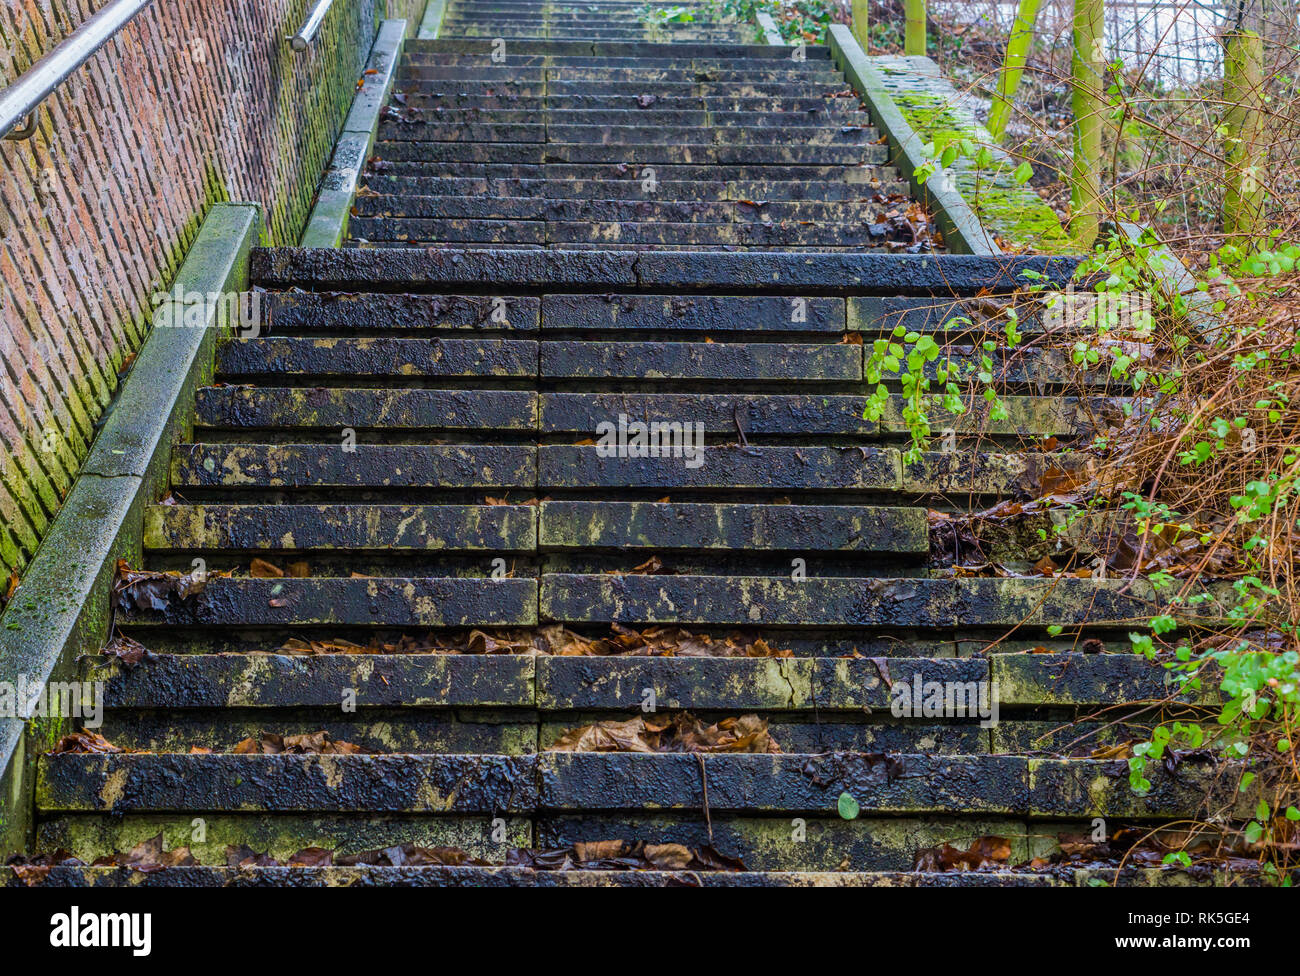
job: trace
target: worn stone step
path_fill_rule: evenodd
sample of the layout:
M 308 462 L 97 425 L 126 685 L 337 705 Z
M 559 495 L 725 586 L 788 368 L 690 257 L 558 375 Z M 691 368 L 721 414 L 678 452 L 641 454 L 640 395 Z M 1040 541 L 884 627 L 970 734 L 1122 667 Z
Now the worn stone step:
M 969 717 L 976 717 L 980 693 L 976 684 L 989 681 L 989 662 L 979 658 L 827 658 L 625 657 L 603 658 L 543 656 L 536 661 L 537 705 L 542 711 L 638 711 L 643 705 L 646 689 L 653 689 L 657 710 L 755 712 L 774 715 L 794 711 L 863 712 L 884 711 L 884 719 L 895 727 L 914 724 L 924 717 L 919 714 L 896 719 L 889 715 L 893 685 L 900 682 L 909 687 L 935 682 L 961 688 L 962 700 L 970 705 Z M 969 752 L 988 751 L 973 740 L 978 736 L 962 735 Z M 892 728 L 877 724 L 875 731 L 886 736 Z M 979 726 L 959 726 L 952 731 L 970 732 Z M 1007 705 L 1004 693 L 998 700 Z
M 694 93 L 674 96 L 654 94 L 652 102 L 643 94 L 572 94 L 563 96 L 540 93 L 524 96 L 504 92 L 495 94 L 462 94 L 454 91 L 432 92 L 407 91 L 403 96 L 402 109 L 415 112 L 480 114 L 484 120 L 531 121 L 543 113 L 562 118 L 572 113 L 703 111 L 717 117 L 730 113 L 790 114 L 837 120 L 843 116 L 862 113 L 864 109 L 856 98 L 840 97 L 744 97 L 704 96 Z M 530 118 L 518 117 L 532 113 Z
M 537 394 L 530 391 L 498 390 L 375 389 L 221 386 L 198 389 L 196 425 L 200 428 L 282 430 L 288 428 L 304 428 L 336 432 L 346 428 L 358 430 L 389 430 L 534 432 L 539 422 Z
M 709 380 L 795 382 L 854 382 L 861 376 L 862 348 L 844 343 L 712 343 L 627 341 L 617 342 L 552 340 L 541 344 L 539 351 L 539 376 L 552 379 Z
M 750 394 L 740 395 L 654 392 L 586 393 L 552 392 L 539 396 L 540 430 L 543 434 L 592 434 L 600 423 L 622 415 L 645 422 L 688 421 L 703 424 L 706 433 L 757 436 L 875 436 L 881 433 L 903 435 L 910 431 L 904 415 L 905 400 L 897 395 L 890 397 L 879 423 L 865 420 L 866 396 L 832 394 Z M 1008 397 L 999 399 L 1008 416 L 998 422 L 990 419 L 991 407 L 981 400 L 968 405 L 967 412 L 956 416 L 937 410 L 930 419 L 939 447 L 949 432 L 960 437 L 974 434 L 1029 439 L 1062 435 L 1079 435 L 1096 429 L 1110 418 L 1119 416 L 1124 401 L 1095 402 L 1074 397 Z M 964 456 L 970 472 L 981 470 L 990 464 L 974 454 Z M 1072 455 L 1041 458 L 1053 466 L 1070 463 Z M 918 471 L 941 470 L 958 475 L 960 468 L 938 468 L 932 463 Z
M 349 232 L 355 241 L 379 241 L 449 243 L 475 243 L 509 245 L 542 245 L 548 243 L 548 226 L 542 221 L 459 218 L 382 218 L 357 216 L 349 221 Z
M 499 37 L 509 45 L 518 42 L 542 41 L 549 42 L 575 42 L 601 40 L 629 43 L 653 43 L 675 38 L 685 43 L 706 43 L 726 40 L 729 33 L 717 30 L 692 30 L 684 26 L 669 30 L 640 27 L 607 27 L 592 31 L 574 24 L 562 24 L 541 26 L 519 25 L 512 22 L 493 19 L 480 24 L 461 27 L 457 33 L 468 39 L 495 39 Z
M 551 85 L 609 84 L 633 84 L 654 89 L 660 85 L 779 85 L 804 88 L 805 97 L 818 87 L 843 89 L 849 86 L 839 71 L 796 66 L 767 69 L 699 69 L 688 66 L 682 68 L 554 67 L 484 63 L 476 65 L 442 65 L 435 63 L 413 63 L 406 59 L 397 70 L 397 85 L 404 87 L 413 83 L 423 86 L 429 83 L 459 84 L 464 81 L 489 81 L 545 85 L 549 93 Z
M 505 489 L 531 487 L 536 483 L 536 448 L 510 445 L 394 445 L 358 443 L 345 451 L 342 441 L 337 445 L 309 444 L 203 444 L 179 445 L 174 452 L 171 482 L 178 487 L 265 488 L 371 487 L 380 488 Z
M 547 574 L 541 579 L 540 606 L 543 619 L 574 623 L 701 624 L 735 626 L 900 628 L 1004 627 L 1061 625 L 1120 626 L 1148 619 L 1158 604 L 1146 583 L 1125 588 L 1125 580 L 1047 579 L 810 578 L 803 580 L 768 577 L 601 575 Z
M 259 814 L 362 812 L 373 814 L 526 814 L 536 811 L 693 811 L 703 809 L 705 788 L 711 813 L 768 814 L 832 814 L 840 792 L 852 792 L 865 811 L 882 813 L 933 813 L 1010 814 L 1030 806 L 1025 762 L 1011 757 L 898 757 L 888 764 L 881 757 L 846 753 L 833 756 L 737 756 L 548 754 L 540 756 L 291 756 L 172 755 L 46 756 L 38 766 L 38 789 L 44 813 L 110 811 L 118 815 L 197 812 Z M 891 776 L 900 764 L 908 773 Z
M 651 221 L 625 221 L 621 222 L 488 220 L 465 219 L 356 217 L 349 226 L 357 240 L 450 243 L 512 244 L 671 245 L 838 247 L 857 250 L 876 249 L 886 253 L 911 241 L 895 241 L 887 224 L 839 222 L 827 225 L 808 220 L 787 220 L 782 222 L 680 223 L 658 223 Z M 1033 370 L 1026 371 L 1024 383 L 1039 377 Z
M 693 468 L 686 465 L 683 457 L 602 457 L 600 448 L 593 446 L 545 445 L 538 448 L 538 486 L 540 490 L 578 488 L 679 489 L 842 491 L 890 491 L 899 488 L 901 457 L 896 449 L 820 447 L 768 447 L 752 450 L 729 447 L 704 447 L 702 464 Z
M 928 552 L 928 531 L 924 509 L 860 506 L 776 505 L 588 501 L 545 501 L 541 503 L 538 541 L 542 549 L 746 550 L 765 551 L 831 551 L 843 553 L 889 553 L 918 555 Z
M 536 712 L 524 707 L 435 706 L 367 707 L 345 714 L 338 703 L 355 691 L 355 686 L 340 687 L 334 703 L 303 708 L 218 706 L 186 709 L 106 708 L 100 733 L 120 748 L 137 752 L 190 752 L 195 746 L 229 754 L 243 739 L 259 740 L 266 731 L 282 736 L 309 735 L 325 730 L 335 741 L 346 741 L 372 753 L 529 755 L 538 752 L 538 726 Z M 847 725 L 845 742 L 862 742 L 864 750 L 876 743 L 906 746 L 895 751 L 919 751 L 927 738 L 946 754 L 957 752 L 965 740 L 940 726 L 930 726 L 919 735 L 875 734 L 865 725 L 862 732 Z M 790 726 L 785 738 L 792 743 L 808 741 L 807 751 L 817 751 L 814 731 L 802 726 Z
M 526 333 L 538 329 L 540 301 L 537 297 L 515 295 L 501 296 L 394 294 L 313 291 L 261 292 L 269 330 L 277 334 L 305 331 L 333 331 L 476 330 Z
M 1131 386 L 1111 377 L 1105 366 L 1087 368 L 1074 364 L 1071 351 L 1056 346 L 1048 347 L 1027 345 L 1009 350 L 1004 348 L 988 353 L 966 345 L 948 345 L 940 358 L 925 364 L 923 373 L 932 380 L 937 380 L 938 370 L 943 366 L 956 367 L 961 378 L 974 377 L 979 370 L 985 356 L 992 360 L 991 380 L 988 385 L 1000 389 L 1030 390 L 1041 395 L 1061 387 L 1076 389 L 1081 386 L 1100 392 L 1112 388 L 1117 396 L 1131 391 Z M 882 379 L 888 382 L 897 381 L 899 370 L 882 370 Z
M 905 872 L 914 867 L 918 853 L 950 842 L 964 850 L 982 836 L 998 836 L 1010 842 L 1012 863 L 1024 864 L 1033 856 L 1049 853 L 1055 845 L 1051 833 L 1040 838 L 1030 833 L 1024 820 L 997 814 L 982 814 L 963 817 L 939 814 L 921 818 L 861 817 L 852 822 L 829 816 L 808 816 L 797 832 L 787 818 L 722 814 L 706 818 L 694 811 L 661 818 L 648 814 L 603 816 L 597 815 L 542 815 L 537 822 L 538 835 L 548 844 L 564 845 L 610 837 L 641 837 L 652 843 L 680 843 L 694 848 L 710 842 L 740 858 L 748 868 L 799 871 L 815 885 L 822 872 L 835 872 L 848 866 Z M 928 877 L 976 877 L 984 872 L 956 872 Z M 1006 874 L 1006 878 L 1034 878 L 1038 875 Z M 899 877 L 926 878 L 925 874 L 906 874 Z
M 484 859 L 504 860 L 505 850 L 532 844 L 532 824 L 529 818 L 504 812 L 496 839 L 482 814 L 457 812 L 444 815 L 397 813 L 357 816 L 355 812 L 276 813 L 272 816 L 217 811 L 203 814 L 204 834 L 196 837 L 189 817 L 182 824 L 173 813 L 135 813 L 110 817 L 76 812 L 42 821 L 37 838 L 45 849 L 86 850 L 92 857 L 129 851 L 138 844 L 162 834 L 167 850 L 188 846 L 197 860 L 210 865 L 225 865 L 227 845 L 246 845 L 286 861 L 306 844 L 348 855 L 408 842 L 429 846 L 454 846 Z M 155 872 L 129 872 L 138 879 L 158 877 Z
M 294 578 L 274 579 L 213 577 L 201 591 L 184 600 L 171 600 L 164 609 L 139 611 L 118 617 L 133 627 L 166 626 L 247 627 L 312 626 L 471 627 L 536 625 L 537 619 L 537 582 L 531 579 L 493 578 Z
M 1140 655 L 1126 654 L 1022 654 L 990 654 L 990 678 L 998 683 L 1000 701 L 1005 705 L 1058 706 L 1090 706 L 1130 704 L 1170 700 L 1187 700 L 1176 695 L 1172 672 Z M 1218 689 L 1208 689 L 1200 701 L 1217 700 Z
M 743 125 L 731 121 L 663 124 L 580 124 L 465 122 L 450 120 L 386 120 L 380 123 L 378 138 L 384 142 L 403 141 L 448 143 L 535 143 L 621 146 L 631 144 L 676 143 L 698 145 L 737 146 L 770 145 L 821 146 L 870 145 L 878 142 L 875 131 L 867 126 L 849 121 L 838 121 L 834 124 L 792 124 L 784 119 L 770 124 L 759 121 Z
M 761 73 L 784 69 L 794 73 L 804 72 L 805 68 L 790 61 L 789 69 L 770 58 L 707 58 L 636 56 L 600 56 L 569 54 L 516 53 L 506 49 L 503 61 L 493 61 L 491 52 L 479 53 L 411 52 L 404 55 L 403 64 L 417 66 L 462 67 L 472 70 L 481 67 L 528 70 L 554 69 L 558 72 L 567 69 L 631 70 L 636 73 L 648 71 L 710 72 L 720 70 Z M 816 68 L 827 69 L 824 63 Z
M 950 432 L 960 437 L 973 434 L 996 437 L 1017 437 L 1025 441 L 1054 436 L 1077 436 L 1094 431 L 1122 418 L 1125 400 L 1120 398 L 1058 396 L 999 396 L 998 401 L 1006 416 L 1002 419 L 992 419 L 993 407 L 978 396 L 968 395 L 964 399 L 965 412 L 956 416 L 942 409 L 931 410 L 929 417 L 932 432 L 938 440 L 937 447 Z M 881 430 L 897 434 L 907 433 L 909 428 L 904 415 L 905 401 L 901 396 L 891 396 L 879 423 Z M 972 470 L 979 464 L 978 459 L 971 459 Z
M 855 331 L 888 333 L 900 326 L 909 331 L 928 333 L 943 333 L 950 342 L 969 341 L 966 337 L 973 336 L 979 341 L 990 335 L 1003 336 L 1007 324 L 1014 315 L 1017 331 L 1029 336 L 1038 336 L 1048 332 L 1059 338 L 1058 345 L 1067 348 L 1065 337 L 1096 330 L 1087 322 L 1084 314 L 1070 315 L 1043 309 L 1047 296 L 1038 301 L 1031 301 L 991 298 L 953 299 L 925 299 L 896 297 L 856 296 L 848 301 L 848 327 Z M 1077 295 L 1068 299 L 1077 308 L 1086 311 L 1095 296 Z
M 382 173 L 397 176 L 451 177 L 502 180 L 543 180 L 549 183 L 576 181 L 587 181 L 615 186 L 624 181 L 639 190 L 644 167 L 622 164 L 480 164 L 409 160 L 382 160 Z M 881 167 L 868 163 L 829 166 L 807 165 L 739 165 L 657 164 L 653 165 L 656 179 L 660 184 L 675 181 L 705 182 L 728 181 L 775 184 L 786 182 L 806 183 L 812 185 L 831 182 L 852 187 L 860 185 L 861 192 L 873 192 L 871 185 L 881 172 Z
M 821 82 L 745 81 L 657 81 L 652 86 L 640 81 L 551 79 L 532 80 L 503 77 L 458 77 L 436 78 L 400 78 L 395 85 L 404 96 L 417 98 L 413 105 L 422 105 L 421 98 L 470 95 L 527 98 L 548 98 L 550 105 L 577 104 L 580 100 L 616 96 L 639 98 L 650 95 L 660 98 L 797 98 L 836 97 L 846 90 L 841 84 Z
M 843 74 L 823 63 L 810 62 L 804 65 L 788 62 L 767 63 L 770 67 L 733 66 L 724 60 L 721 67 L 707 67 L 692 65 L 682 68 L 660 68 L 639 64 L 635 67 L 569 67 L 561 66 L 545 69 L 545 77 L 548 82 L 625 81 L 652 84 L 659 82 L 691 81 L 697 83 L 720 83 L 735 82 L 760 84 L 770 82 L 787 84 L 836 85 L 847 87 Z
M 888 290 L 903 295 L 995 293 L 1006 290 L 1028 270 L 1051 281 L 1072 275 L 1076 262 L 1068 258 L 1013 256 L 985 259 L 952 254 L 899 255 L 872 253 L 830 254 L 814 260 L 801 253 L 761 252 L 617 252 L 601 250 L 532 251 L 504 248 L 485 251 L 411 248 L 376 250 L 325 248 L 258 248 L 252 252 L 252 278 L 259 285 L 270 288 L 308 287 L 319 290 L 442 291 L 453 288 L 508 294 L 526 290 L 583 290 L 595 293 L 628 291 L 633 292 L 731 293 L 757 287 L 768 293 L 820 296 Z
M 150 506 L 145 513 L 143 546 L 147 549 L 180 551 L 221 549 L 294 552 L 375 550 L 390 551 L 469 550 L 503 552 L 527 552 L 537 548 L 537 507 L 522 505 L 264 505 L 188 504 Z
M 484 199 L 483 208 L 505 198 L 534 198 L 550 200 L 606 200 L 614 198 L 645 200 L 721 202 L 807 201 L 813 203 L 874 203 L 877 196 L 887 199 L 905 189 L 905 184 L 894 180 L 883 168 L 875 184 L 799 181 L 676 181 L 656 180 L 651 191 L 640 182 L 617 179 L 588 180 L 526 179 L 492 179 L 468 177 L 427 177 L 415 175 L 372 176 L 366 178 L 366 192 L 413 197 L 472 197 Z M 383 204 L 369 204 L 366 195 L 357 199 L 356 210 L 363 212 Z
M 872 721 L 861 707 L 838 710 L 819 706 L 800 711 L 766 711 L 762 713 L 772 737 L 786 753 L 865 752 L 947 755 L 988 754 L 989 731 L 972 724 L 926 724 L 920 720 Z M 599 721 L 625 721 L 630 709 L 639 710 L 641 700 L 639 696 L 634 704 L 623 705 L 621 710 L 541 712 L 542 721 L 537 733 L 540 751 L 546 751 L 571 729 Z M 699 709 L 691 713 L 709 723 L 734 716 L 734 711 L 725 713 Z M 678 681 L 675 686 L 685 700 L 704 699 L 706 695 L 692 695 Z M 619 669 L 624 678 L 611 680 L 614 685 L 622 684 L 622 691 L 630 693 L 630 687 L 622 683 L 632 676 Z M 746 679 L 723 670 L 718 677 L 730 678 L 743 685 Z M 706 664 L 721 663 L 722 659 L 706 659 Z M 712 670 L 707 667 L 699 670 L 702 675 Z
M 541 434 L 594 434 L 601 422 L 615 422 L 620 415 L 642 423 L 687 423 L 701 425 L 705 434 L 773 436 L 833 437 L 847 435 L 874 436 L 880 426 L 863 418 L 867 397 L 831 394 L 773 394 L 625 393 L 555 393 L 541 393 L 539 400 Z
M 983 717 L 978 709 L 993 702 L 1006 709 L 1047 706 L 1108 706 L 1164 700 L 1170 694 L 1164 667 L 1129 654 L 995 654 L 985 658 L 873 658 L 595 657 L 504 654 L 330 654 L 317 655 L 157 654 L 131 669 L 112 659 L 88 660 L 85 679 L 103 682 L 104 705 L 109 713 L 137 710 L 281 709 L 336 708 L 344 692 L 352 690 L 358 710 L 391 715 L 393 709 L 532 707 L 542 711 L 615 714 L 641 710 L 647 688 L 654 690 L 657 709 L 703 713 L 757 711 L 793 728 L 801 719 L 780 713 L 885 711 L 879 723 L 853 735 L 889 737 L 927 716 L 920 713 L 894 718 L 889 713 L 895 684 L 923 689 L 936 682 L 954 690 L 950 707 L 965 709 L 969 718 Z M 975 726 L 950 728 L 970 752 L 989 751 L 969 734 Z M 553 732 L 584 723 L 572 718 L 550 718 Z M 940 708 L 930 721 L 951 721 L 955 716 Z M 996 682 L 997 692 L 979 690 L 978 682 Z M 938 735 L 942 725 L 927 726 L 924 735 Z M 1022 721 L 1003 711 L 1003 724 Z M 1031 721 L 1026 726 L 1039 731 L 1044 723 Z M 783 742 L 784 751 L 802 751 Z M 543 737 L 542 749 L 555 740 Z
M 455 142 L 478 143 L 544 143 L 548 141 L 547 125 L 539 123 L 463 123 L 452 121 L 414 119 L 390 120 L 382 120 L 376 137 L 382 141 L 411 141 L 448 143 Z
M 982 451 L 938 451 L 923 451 L 918 458 L 902 463 L 902 490 L 920 495 L 949 495 L 954 496 L 987 495 L 1037 498 L 1050 492 L 1053 479 L 1078 470 L 1086 480 L 1083 457 L 1071 452 L 1028 451 L 1009 453 Z
M 875 223 L 882 220 L 885 208 L 859 202 L 763 201 L 677 201 L 657 188 L 655 193 L 632 199 L 551 200 L 539 197 L 425 196 L 402 194 L 359 197 L 353 209 L 355 216 L 397 219 L 483 219 L 542 220 L 550 222 L 649 222 L 709 224 L 806 221 L 846 222 L 858 221 Z M 605 188 L 610 198 L 621 189 L 616 185 Z
M 312 337 L 271 337 L 225 340 L 218 346 L 216 370 L 222 376 L 284 375 L 343 376 L 497 377 L 499 378 L 536 376 L 538 347 L 534 340 L 437 338 L 433 339 Z
M 707 787 L 709 810 L 721 813 L 815 814 L 832 812 L 842 792 L 851 792 L 865 811 L 887 813 L 1009 813 L 1028 807 L 1028 788 L 1025 761 L 1011 757 L 899 757 L 896 762 L 905 763 L 911 775 L 891 777 L 888 762 L 858 754 L 827 756 L 706 756 L 702 766 L 697 757 L 686 755 L 647 756 L 551 753 L 537 757 L 544 808 L 589 811 L 702 810 Z
M 588 331 L 679 331 L 718 333 L 774 332 L 840 334 L 845 329 L 844 304 L 841 299 L 746 295 L 709 296 L 704 295 L 602 295 L 548 294 L 542 297 L 540 320 L 545 330 Z
M 676 143 L 653 142 L 608 144 L 568 143 L 516 143 L 388 141 L 376 144 L 375 154 L 381 159 L 414 162 L 504 163 L 534 165 L 564 163 L 620 165 L 642 167 L 653 165 L 735 165 L 750 168 L 751 176 L 761 178 L 752 168 L 767 166 L 837 166 L 880 165 L 887 161 L 887 147 L 875 144 L 853 145 L 827 145 Z
M 928 451 L 905 463 L 895 449 L 864 446 L 763 446 L 759 447 L 707 446 L 700 449 L 695 468 L 684 464 L 684 456 L 618 457 L 596 446 L 552 444 L 540 446 L 538 483 L 540 488 L 727 489 L 818 491 L 901 491 L 917 495 L 974 495 L 1040 497 L 1049 478 L 1071 470 L 1078 461 L 1069 454 L 1032 452 L 1007 454 L 984 452 L 969 456 L 961 452 Z
M 102 756 L 62 755 L 43 757 L 38 767 L 38 795 L 44 811 L 110 811 L 117 813 L 202 811 L 253 813 L 319 812 L 481 814 L 516 813 L 534 810 L 538 805 L 535 757 L 443 755 L 416 756 L 206 755 L 125 755 Z
M 710 110 L 702 99 L 666 99 L 642 108 L 634 103 L 617 107 L 582 107 L 561 103 L 557 105 L 538 104 L 501 108 L 457 108 L 441 105 L 425 109 L 406 107 L 402 114 L 426 125 L 458 126 L 475 125 L 503 127 L 536 124 L 548 127 L 582 126 L 677 127 L 752 127 L 770 125 L 790 125 L 798 127 L 870 126 L 870 116 L 864 111 L 826 111 L 842 104 L 843 100 L 822 99 L 815 108 L 800 111 L 770 110 Z
M 161 655 L 154 655 L 141 665 L 128 670 L 115 661 L 87 668 L 87 679 L 104 681 L 104 703 L 107 710 L 141 709 L 194 710 L 225 708 L 255 709 L 326 708 L 336 709 L 350 690 L 360 711 L 394 708 L 532 708 L 536 705 L 535 658 L 531 655 L 494 654 L 444 655 L 325 654 L 321 655 Z M 264 714 L 263 722 L 274 721 Z
M 704 44 L 675 42 L 667 43 L 623 43 L 594 39 L 573 42 L 545 40 L 511 44 L 511 53 L 526 54 L 533 53 L 603 57 L 730 58 L 735 57 L 767 59 L 781 61 L 788 59 L 791 52 L 780 47 L 751 43 Z M 492 42 L 473 39 L 445 37 L 431 40 L 413 39 L 407 41 L 404 50 L 411 54 L 431 52 L 471 53 L 491 54 Z M 807 45 L 805 51 L 809 61 L 830 61 L 830 49 L 822 45 Z

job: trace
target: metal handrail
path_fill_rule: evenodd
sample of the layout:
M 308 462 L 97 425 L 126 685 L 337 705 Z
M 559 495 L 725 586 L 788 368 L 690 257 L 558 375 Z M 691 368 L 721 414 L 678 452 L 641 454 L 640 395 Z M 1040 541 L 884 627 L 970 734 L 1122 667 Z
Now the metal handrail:
M 111 0 L 106 5 L 90 17 L 51 51 L 30 67 L 17 81 L 0 92 L 0 136 L 7 138 L 27 138 L 37 130 L 35 113 L 46 98 L 121 29 L 129 23 L 146 7 L 152 4 L 154 0 Z M 26 126 L 16 130 L 18 123 L 29 116 L 33 116 Z
M 319 31 L 326 15 L 332 4 L 333 0 L 320 0 L 314 7 L 296 34 L 290 38 L 292 48 L 296 51 L 303 51 L 312 43 Z

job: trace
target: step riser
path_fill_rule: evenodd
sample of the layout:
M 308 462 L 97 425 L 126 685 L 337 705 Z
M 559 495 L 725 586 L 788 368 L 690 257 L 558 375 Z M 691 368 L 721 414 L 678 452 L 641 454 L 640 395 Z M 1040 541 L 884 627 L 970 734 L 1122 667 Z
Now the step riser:
M 463 177 L 371 176 L 364 181 L 371 192 L 393 197 L 536 198 L 547 200 L 609 200 L 628 199 L 629 192 L 641 192 L 635 199 L 716 203 L 805 201 L 812 204 L 854 203 L 904 193 L 906 183 L 880 180 L 877 184 L 824 184 L 811 181 L 761 182 L 722 181 L 716 182 L 657 180 L 653 194 L 644 192 L 640 181 L 609 179 L 594 181 L 565 181 L 553 179 L 492 180 Z M 409 214 L 411 204 L 388 200 L 372 202 L 363 195 L 356 204 L 359 213 L 384 211 L 386 203 L 405 206 L 402 212 Z

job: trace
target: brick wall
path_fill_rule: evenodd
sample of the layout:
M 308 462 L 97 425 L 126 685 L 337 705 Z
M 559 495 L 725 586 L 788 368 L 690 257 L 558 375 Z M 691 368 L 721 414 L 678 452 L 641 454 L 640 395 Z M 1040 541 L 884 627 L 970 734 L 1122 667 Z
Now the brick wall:
M 371 45 L 378 18 L 406 17 L 413 33 L 425 0 L 335 0 L 313 49 L 296 55 L 285 40 L 300 24 L 313 0 L 157 0 L 44 103 L 37 135 L 24 142 L 0 141 L 0 601 L 8 588 L 3 581 L 25 565 L 71 482 L 125 368 L 144 337 L 152 293 L 167 286 L 211 202 L 247 199 L 263 203 L 273 244 L 294 243 L 303 228 L 316 187 Z M 0 0 L 0 85 L 9 83 L 102 4 L 102 0 Z

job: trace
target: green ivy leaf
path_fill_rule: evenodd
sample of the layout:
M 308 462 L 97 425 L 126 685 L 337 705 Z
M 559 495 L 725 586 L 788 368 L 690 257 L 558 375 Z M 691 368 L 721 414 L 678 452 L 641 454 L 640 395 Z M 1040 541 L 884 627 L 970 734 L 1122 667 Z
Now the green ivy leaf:
M 851 794 L 846 791 L 841 793 L 838 799 L 837 808 L 840 817 L 846 820 L 852 820 L 857 818 L 860 812 L 860 806 L 858 802 Z

